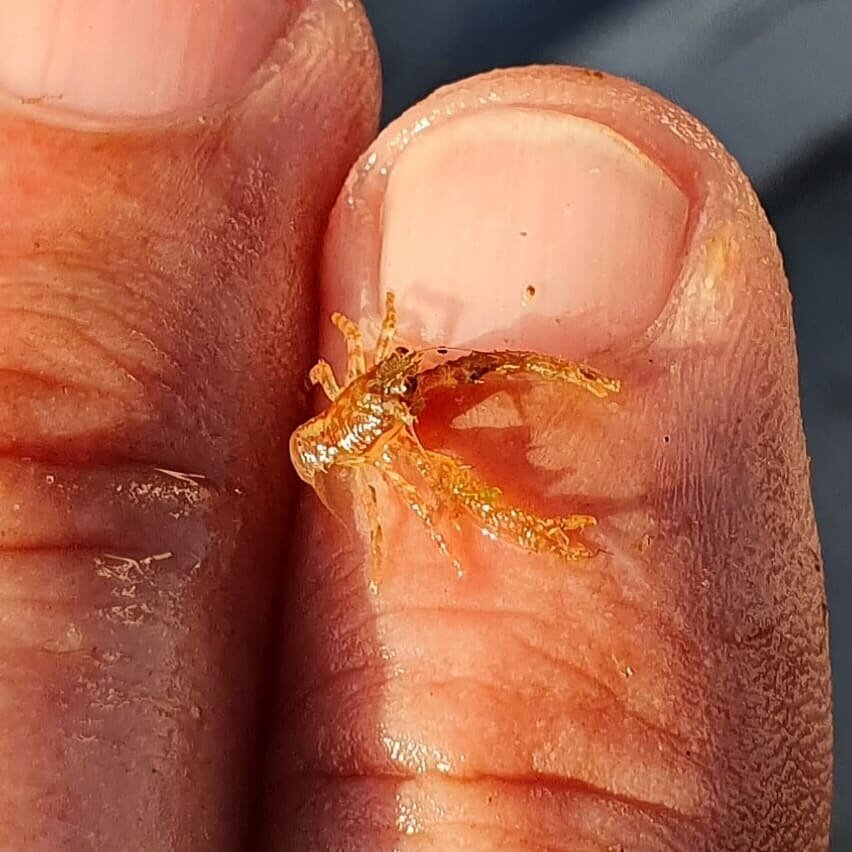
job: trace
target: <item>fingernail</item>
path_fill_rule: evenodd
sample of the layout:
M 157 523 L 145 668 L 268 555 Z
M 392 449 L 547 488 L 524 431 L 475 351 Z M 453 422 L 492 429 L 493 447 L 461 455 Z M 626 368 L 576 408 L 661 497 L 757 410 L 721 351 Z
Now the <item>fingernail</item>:
M 296 0 L 211 0 L 207 2 L 178 2 L 167 0 L 0 0 L 0 88 L 19 98 L 39 100 L 56 107 L 109 116 L 150 116 L 226 98 L 245 84 L 289 23 L 297 6 Z
M 452 119 L 418 135 L 400 156 L 391 172 L 382 210 L 381 289 L 396 291 L 401 315 L 417 325 L 401 330 L 429 342 L 490 348 L 530 347 L 568 357 L 604 349 L 645 330 L 659 315 L 678 273 L 685 244 L 689 205 L 686 195 L 660 167 L 617 133 L 598 123 L 553 111 L 509 107 L 489 109 Z

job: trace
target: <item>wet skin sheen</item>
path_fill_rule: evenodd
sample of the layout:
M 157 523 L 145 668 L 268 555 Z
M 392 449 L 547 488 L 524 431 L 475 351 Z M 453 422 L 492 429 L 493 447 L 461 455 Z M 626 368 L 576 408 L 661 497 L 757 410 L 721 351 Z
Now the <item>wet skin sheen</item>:
M 389 127 L 345 176 L 376 130 L 378 67 L 367 23 L 353 4 L 311 0 L 301 5 L 244 91 L 226 102 L 145 120 L 107 121 L 2 95 L 0 114 L 0 849 L 483 849 L 825 849 L 828 828 L 831 744 L 824 594 L 800 417 L 789 296 L 774 238 L 744 176 L 703 126 L 659 97 L 622 80 L 558 68 L 498 72 L 439 91 Z M 624 383 L 618 397 L 601 401 L 570 387 L 505 379 L 434 397 L 417 430 L 425 445 L 461 456 L 514 500 L 544 514 L 593 513 L 600 522 L 587 536 L 603 553 L 576 566 L 487 539 L 471 524 L 447 535 L 464 576 L 432 546 L 421 522 L 395 493 L 378 489 L 387 573 L 377 596 L 368 590 L 371 557 L 367 521 L 345 496 L 337 519 L 306 489 L 297 492 L 286 441 L 312 405 L 304 380 L 318 348 L 340 370 L 341 350 L 326 317 L 338 309 L 375 331 L 387 288 L 397 291 L 403 336 L 412 344 L 531 350 L 588 361 Z M 523 174 L 508 205 L 498 175 Z M 596 193 L 596 175 L 626 189 Z M 440 197 L 456 192 L 444 223 Z M 588 311 L 567 302 L 580 292 Z

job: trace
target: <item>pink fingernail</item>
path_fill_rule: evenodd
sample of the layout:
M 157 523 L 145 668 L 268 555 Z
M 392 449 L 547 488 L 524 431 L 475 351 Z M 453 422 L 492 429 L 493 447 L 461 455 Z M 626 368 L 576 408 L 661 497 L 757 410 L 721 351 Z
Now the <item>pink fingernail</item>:
M 679 270 L 685 243 L 689 205 L 686 195 L 659 166 L 616 132 L 598 123 L 553 111 L 516 107 L 495 107 L 452 119 L 422 133 L 401 155 L 391 173 L 382 211 L 383 230 L 380 275 L 382 288 L 397 291 L 401 317 L 414 318 L 417 327 L 407 330 L 430 342 L 490 348 L 533 348 L 566 356 L 602 349 L 642 332 L 659 315 Z
M 0 88 L 18 97 L 80 112 L 112 116 L 149 116 L 224 99 L 244 85 L 298 10 L 298 0 L 218 0 L 204 3 L 167 0 L 4 0 L 0 14 Z

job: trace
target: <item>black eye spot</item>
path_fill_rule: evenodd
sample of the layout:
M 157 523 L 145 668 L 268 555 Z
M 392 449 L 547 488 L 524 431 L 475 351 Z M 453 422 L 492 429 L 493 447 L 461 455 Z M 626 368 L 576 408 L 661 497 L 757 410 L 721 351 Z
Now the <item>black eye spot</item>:
M 449 350 L 445 347 L 441 347 L 437 349 L 438 354 L 443 355 L 447 355 Z
M 402 346 L 395 348 L 395 353 L 401 355 L 408 355 L 410 350 L 406 347 Z

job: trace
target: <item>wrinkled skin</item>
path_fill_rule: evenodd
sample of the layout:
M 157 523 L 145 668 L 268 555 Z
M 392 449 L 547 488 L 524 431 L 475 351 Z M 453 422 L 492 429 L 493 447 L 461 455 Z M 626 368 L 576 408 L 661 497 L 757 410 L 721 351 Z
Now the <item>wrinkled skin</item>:
M 0 100 L 0 698 L 0 845 L 4 849 L 602 849 L 824 849 L 827 843 L 831 765 L 830 699 L 823 584 L 800 416 L 789 295 L 772 233 L 742 173 L 704 127 L 656 95 L 622 80 L 558 68 L 498 72 L 441 90 L 388 128 L 343 179 L 376 130 L 377 59 L 362 12 L 349 4 L 312 0 L 301 6 L 243 94 L 223 104 L 144 120 L 103 123 L 11 98 Z M 307 488 L 298 492 L 287 456 L 288 435 L 311 412 L 304 379 L 318 347 L 339 366 L 341 353 L 324 320 L 333 309 L 374 323 L 382 312 L 378 281 L 384 177 L 425 115 L 434 129 L 457 116 L 518 104 L 599 121 L 660 162 L 688 200 L 688 224 L 672 289 L 645 327 L 597 344 L 575 316 L 563 330 L 581 355 L 624 382 L 616 403 L 602 406 L 556 384 L 489 384 L 436 398 L 422 417 L 422 441 L 473 462 L 489 481 L 511 484 L 512 495 L 552 514 L 589 511 L 601 520 L 592 536 L 603 552 L 576 570 L 461 528 L 452 541 L 466 570 L 462 582 L 428 543 L 422 526 L 395 495 L 380 490 L 378 503 L 388 548 L 388 576 L 378 595 L 369 593 L 370 534 L 356 505 L 332 516 Z M 503 330 L 533 350 L 550 344 L 522 324 Z

